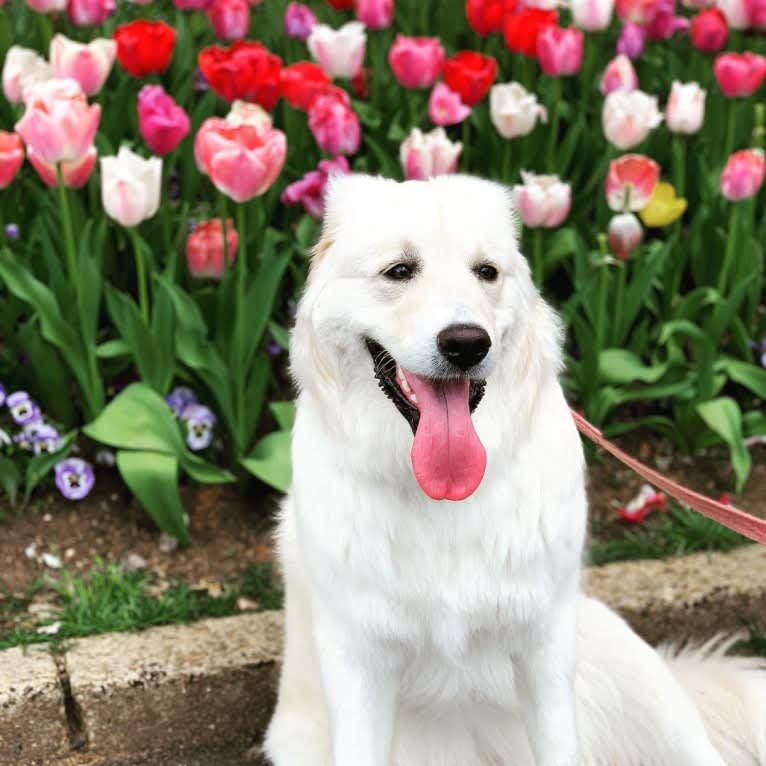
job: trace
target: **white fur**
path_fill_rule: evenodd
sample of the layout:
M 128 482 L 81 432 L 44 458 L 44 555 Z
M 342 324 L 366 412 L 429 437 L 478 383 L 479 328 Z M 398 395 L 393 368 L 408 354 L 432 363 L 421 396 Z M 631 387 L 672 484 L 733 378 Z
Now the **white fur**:
M 668 664 L 604 606 L 579 594 L 580 563 L 586 520 L 583 452 L 558 381 L 561 335 L 555 316 L 533 287 L 526 261 L 519 252 L 510 198 L 503 187 L 459 175 L 403 184 L 353 175 L 332 182 L 325 225 L 292 336 L 292 367 L 300 389 L 293 443 L 294 482 L 280 519 L 280 553 L 287 589 L 286 647 L 277 708 L 263 747 L 274 766 L 764 766 L 766 762 L 766 677 L 750 666 L 691 653 Z M 405 368 L 423 375 L 437 375 L 436 334 L 454 321 L 481 324 L 491 336 L 492 348 L 475 375 L 487 379 L 486 395 L 472 417 L 489 459 L 479 490 L 463 502 L 431 501 L 416 484 L 409 458 L 413 437 L 405 420 L 378 389 L 364 336 L 378 340 Z M 380 273 L 401 259 L 403 250 L 416 253 L 423 267 L 413 281 L 394 284 Z M 472 270 L 478 262 L 492 262 L 501 272 L 496 283 L 481 282 Z

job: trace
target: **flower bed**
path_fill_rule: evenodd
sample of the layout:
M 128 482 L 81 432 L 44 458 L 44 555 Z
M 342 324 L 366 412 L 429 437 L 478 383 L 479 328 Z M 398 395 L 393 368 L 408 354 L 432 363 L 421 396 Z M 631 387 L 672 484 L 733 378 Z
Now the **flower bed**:
M 281 491 L 290 483 L 289 435 L 293 414 L 285 368 L 287 333 L 322 211 L 323 188 L 332 174 L 355 171 L 418 179 L 459 169 L 510 184 L 523 226 L 522 239 L 536 283 L 560 310 L 567 332 L 566 388 L 573 402 L 614 435 L 639 427 L 654 429 L 685 450 L 724 444 L 740 489 L 751 468 L 750 446 L 766 433 L 763 288 L 765 107 L 758 100 L 766 74 L 763 7 L 759 1 L 720 0 L 720 8 L 690 0 L 679 10 L 671 0 L 621 0 L 572 3 L 565 9 L 548 0 L 494 0 L 313 2 L 310 6 L 276 0 L 184 0 L 145 2 L 10 0 L 0 10 L 4 100 L 0 104 L 0 207 L 3 225 L 0 271 L 0 401 L 6 405 L 0 435 L 0 487 L 11 503 L 24 502 L 48 474 L 70 499 L 86 496 L 94 481 L 93 462 L 115 463 L 125 483 L 162 530 L 186 544 L 189 536 L 177 485 L 182 474 L 194 482 L 243 482 L 251 475 Z

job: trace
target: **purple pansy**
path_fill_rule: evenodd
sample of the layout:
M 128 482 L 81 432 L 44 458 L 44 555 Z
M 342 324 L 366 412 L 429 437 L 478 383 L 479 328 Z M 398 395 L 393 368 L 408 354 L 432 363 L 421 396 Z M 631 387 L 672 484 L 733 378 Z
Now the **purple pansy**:
M 166 397 L 166 402 L 173 411 L 176 417 L 181 417 L 185 409 L 190 405 L 197 404 L 198 400 L 194 391 L 187 387 L 175 387 Z
M 6 404 L 15 423 L 22 426 L 41 421 L 41 413 L 39 407 L 29 396 L 27 392 L 23 391 L 18 391 L 12 393 L 6 397 Z
M 60 491 L 65 498 L 71 500 L 81 500 L 89 494 L 93 487 L 95 480 L 94 472 L 90 463 L 78 458 L 68 458 L 58 463 L 55 467 L 55 482 Z
M 21 431 L 14 435 L 13 440 L 16 445 L 21 449 L 27 451 L 33 451 L 35 442 L 41 430 L 47 427 L 42 421 L 34 421 L 24 425 Z
M 749 344 L 762 367 L 766 368 L 766 339 L 759 342 L 749 341 Z
M 61 438 L 59 432 L 54 427 L 42 423 L 39 427 L 32 443 L 33 450 L 36 455 L 53 453 L 57 451 L 61 444 Z
M 6 399 L 6 390 L 2 383 L 0 383 L 0 406 L 1 406 L 5 403 Z
M 194 451 L 199 451 L 207 448 L 211 444 L 213 437 L 213 429 L 216 423 L 216 418 L 214 414 L 210 409 L 203 405 L 195 404 L 191 404 L 186 407 L 183 412 L 181 417 L 185 422 L 187 431 L 186 442 L 190 449 Z
M 4 233 L 7 238 L 11 240 L 18 240 L 20 237 L 20 231 L 19 226 L 15 223 L 8 223 L 4 228 Z

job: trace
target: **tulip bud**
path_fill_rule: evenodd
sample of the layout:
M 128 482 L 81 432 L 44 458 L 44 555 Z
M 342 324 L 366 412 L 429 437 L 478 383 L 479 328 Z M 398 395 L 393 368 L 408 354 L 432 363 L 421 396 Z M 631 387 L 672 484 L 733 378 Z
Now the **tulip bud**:
M 285 11 L 284 24 L 285 33 L 288 37 L 296 39 L 305 40 L 308 38 L 314 26 L 317 22 L 316 18 L 311 8 L 299 2 L 289 2 Z
M 187 262 L 191 275 L 196 278 L 222 279 L 224 272 L 224 237 L 222 220 L 219 218 L 199 223 L 189 235 L 186 244 L 186 254 Z M 238 243 L 238 234 L 231 219 L 226 219 L 226 242 L 228 254 L 228 265 L 233 264 L 236 258 Z
M 616 257 L 622 260 L 627 260 L 643 239 L 643 230 L 639 221 L 634 214 L 628 212 L 613 216 L 608 225 L 608 244 L 611 251 Z

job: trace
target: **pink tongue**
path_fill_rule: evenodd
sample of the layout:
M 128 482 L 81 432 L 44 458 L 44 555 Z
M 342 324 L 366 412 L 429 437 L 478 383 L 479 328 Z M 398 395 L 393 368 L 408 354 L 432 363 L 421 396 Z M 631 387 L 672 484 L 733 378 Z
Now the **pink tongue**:
M 414 474 L 423 491 L 433 499 L 463 500 L 474 492 L 482 480 L 486 466 L 486 452 L 474 429 L 469 408 L 469 380 L 441 382 L 437 389 L 429 379 L 405 371 L 405 378 L 416 395 L 420 417 L 411 454 Z

